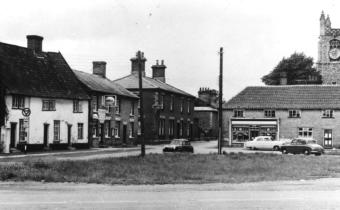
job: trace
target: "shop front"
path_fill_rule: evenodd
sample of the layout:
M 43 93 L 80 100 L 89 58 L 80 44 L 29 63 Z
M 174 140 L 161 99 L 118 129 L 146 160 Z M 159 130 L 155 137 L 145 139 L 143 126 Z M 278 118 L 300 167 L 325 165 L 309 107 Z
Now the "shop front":
M 277 139 L 279 134 L 278 119 L 251 119 L 241 118 L 243 119 L 236 118 L 232 118 L 229 123 L 230 127 L 229 139 L 231 139 L 231 143 L 244 143 L 245 141 L 249 141 L 253 139 L 258 136 L 272 136 L 273 139 Z

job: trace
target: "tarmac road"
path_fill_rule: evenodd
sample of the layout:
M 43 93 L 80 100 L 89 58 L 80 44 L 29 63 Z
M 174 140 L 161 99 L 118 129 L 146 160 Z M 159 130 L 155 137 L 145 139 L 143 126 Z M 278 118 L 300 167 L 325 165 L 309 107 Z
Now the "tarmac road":
M 340 203 L 340 179 L 321 179 L 312 181 L 289 181 L 234 184 L 215 184 L 193 185 L 160 185 L 116 186 L 91 184 L 57 183 L 21 182 L 0 182 L 0 209 L 89 209 L 228 209 L 247 210 L 254 209 L 263 210 L 267 209 L 276 210 L 292 210 L 297 209 L 301 210 L 318 209 L 339 209 Z

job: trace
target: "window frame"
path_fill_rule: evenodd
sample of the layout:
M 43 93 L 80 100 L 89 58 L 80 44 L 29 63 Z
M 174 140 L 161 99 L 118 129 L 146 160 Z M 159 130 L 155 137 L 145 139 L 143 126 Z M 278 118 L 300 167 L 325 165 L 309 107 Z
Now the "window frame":
M 60 142 L 60 128 L 61 130 L 60 124 L 60 120 L 54 120 L 53 127 L 53 141 L 58 142 Z
M 245 113 L 244 115 L 245 111 L 242 109 L 237 109 L 233 110 L 233 117 L 236 118 L 244 118 L 245 117 Z
M 332 109 L 326 109 L 322 110 L 322 118 L 334 118 L 334 110 Z
M 80 140 L 84 139 L 84 123 L 78 123 L 77 126 L 78 126 L 77 129 L 77 139 Z
M 56 111 L 56 100 L 54 99 L 42 99 L 42 111 Z M 47 103 L 47 106 L 45 107 L 46 104 L 44 103 Z
M 25 108 L 25 96 L 17 95 L 12 95 L 12 109 L 21 109 Z
M 83 113 L 82 105 L 81 100 L 76 99 L 74 100 L 73 101 L 73 113 Z
M 288 110 L 288 118 L 301 118 L 301 110 L 297 109 L 292 109 Z M 295 115 L 294 113 L 295 111 Z
M 303 138 L 313 138 L 313 128 L 311 127 L 298 127 L 298 137 Z
M 264 117 L 269 118 L 275 118 L 276 116 L 276 111 L 271 109 L 267 109 L 269 110 L 264 110 Z

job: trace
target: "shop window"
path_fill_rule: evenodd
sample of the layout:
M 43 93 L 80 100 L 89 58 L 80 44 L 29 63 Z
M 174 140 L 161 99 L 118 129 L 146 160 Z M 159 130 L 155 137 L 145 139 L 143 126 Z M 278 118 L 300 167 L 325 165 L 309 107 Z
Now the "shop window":
M 247 127 L 233 127 L 232 130 L 232 137 L 233 141 L 241 142 L 248 141 L 249 139 L 249 128 Z

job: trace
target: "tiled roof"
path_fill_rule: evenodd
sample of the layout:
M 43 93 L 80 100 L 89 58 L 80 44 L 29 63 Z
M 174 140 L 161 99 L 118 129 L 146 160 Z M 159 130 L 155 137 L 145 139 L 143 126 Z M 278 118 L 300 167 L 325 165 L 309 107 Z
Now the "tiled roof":
M 146 76 L 142 78 L 142 83 L 143 89 L 159 89 L 174 93 L 175 93 L 187 96 L 194 97 L 194 96 L 186 92 L 172 86 L 168 84 L 152 78 Z M 139 88 L 139 84 L 138 75 L 131 74 L 127 76 L 113 81 L 116 82 L 124 87 L 128 89 L 137 89 Z
M 102 76 L 86 73 L 81 71 L 73 70 L 79 80 L 91 90 L 105 93 L 119 95 L 138 99 L 138 96 L 137 96 L 123 87 L 117 83 L 110 80 L 106 78 L 100 77 Z
M 80 83 L 61 54 L 62 53 L 46 52 L 36 54 L 31 50 L 26 48 L 8 44 L 0 43 L 0 80 L 6 88 L 6 91 L 11 94 L 18 94 L 36 97 L 61 98 L 72 99 L 89 99 L 88 95 L 82 87 Z
M 247 87 L 242 91 L 223 105 L 223 109 L 235 109 L 239 108 L 246 109 L 340 109 L 340 86 L 334 85 L 288 85 L 284 86 L 259 86 Z

